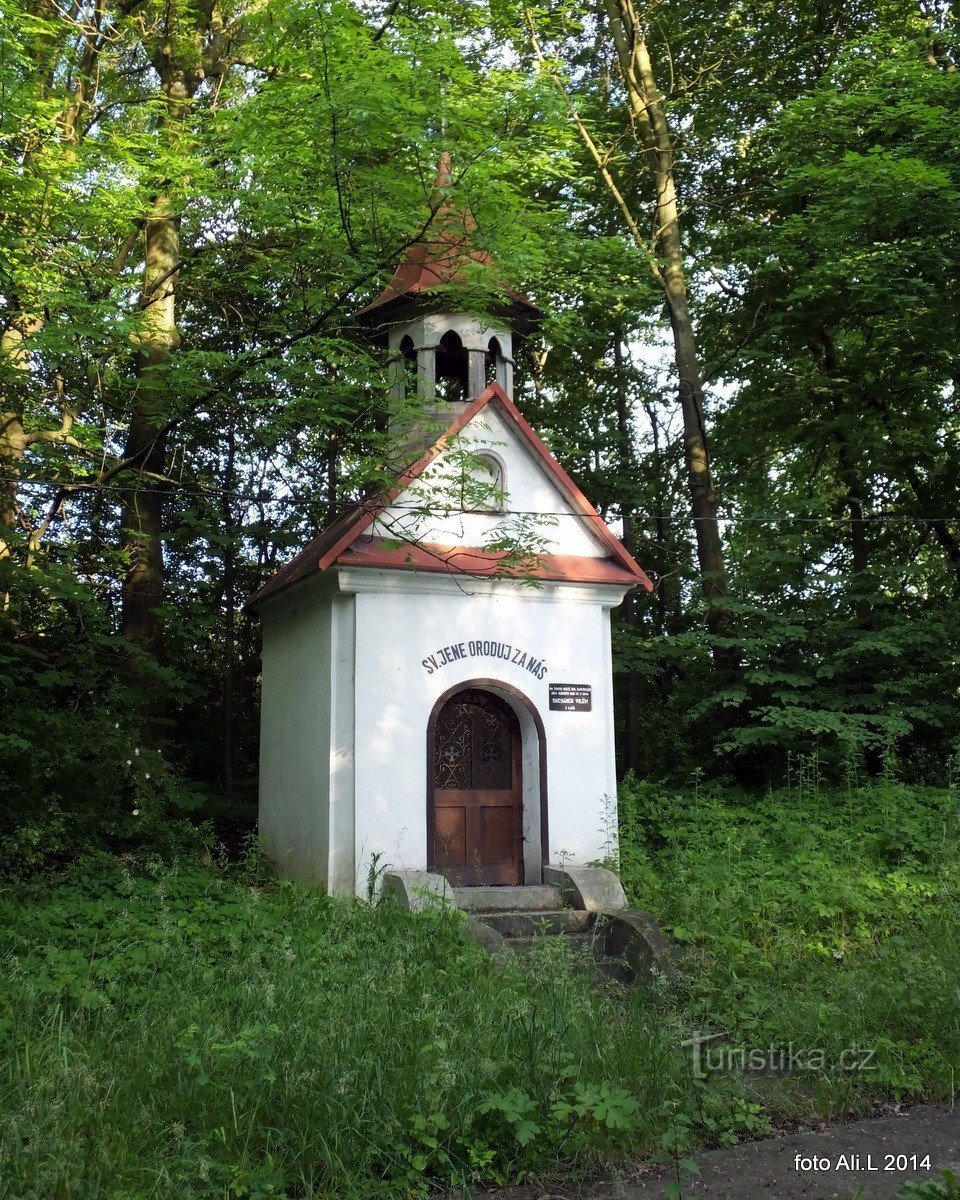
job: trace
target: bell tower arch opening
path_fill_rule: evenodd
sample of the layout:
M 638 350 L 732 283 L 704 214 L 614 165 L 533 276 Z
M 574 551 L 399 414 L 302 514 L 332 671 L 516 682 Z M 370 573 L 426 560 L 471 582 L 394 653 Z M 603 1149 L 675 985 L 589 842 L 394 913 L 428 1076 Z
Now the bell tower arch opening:
M 438 397 L 445 402 L 454 402 L 467 400 L 469 393 L 469 363 L 468 354 L 459 335 L 454 330 L 448 330 L 441 338 L 436 350 L 436 380 Z
M 411 336 L 407 334 L 402 339 L 399 345 L 399 368 L 400 398 L 412 397 L 417 394 L 418 388 L 417 376 L 418 372 L 417 353 L 414 342 Z
M 495 382 L 506 390 L 507 386 L 506 365 L 500 340 L 496 337 L 490 337 L 485 357 L 485 382 L 487 386 Z

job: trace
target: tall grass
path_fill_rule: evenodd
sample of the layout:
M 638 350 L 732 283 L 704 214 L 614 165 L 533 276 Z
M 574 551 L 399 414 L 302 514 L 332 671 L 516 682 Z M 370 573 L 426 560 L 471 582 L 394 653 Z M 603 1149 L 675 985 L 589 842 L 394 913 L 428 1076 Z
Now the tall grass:
M 2 1042 L 6 1053 L 0 1098 L 0 1193 L 22 1200 L 301 1196 L 365 1197 L 418 1194 L 429 1185 L 504 1179 L 560 1160 L 586 1168 L 619 1149 L 652 1145 L 666 1117 L 668 1092 L 681 1086 L 683 1062 L 642 994 L 600 988 L 572 969 L 559 948 L 547 947 L 532 967 L 493 962 L 462 939 L 456 915 L 415 916 L 386 905 L 334 902 L 296 885 L 261 892 L 185 865 L 146 877 L 101 864 L 88 878 L 4 898 Z
M 688 949 L 685 1020 L 705 1032 L 724 1032 L 732 1043 L 746 1047 L 788 1046 L 822 1052 L 823 1068 L 794 1079 L 793 1098 L 826 1116 L 866 1109 L 882 1098 L 953 1100 L 960 1080 L 960 797 L 954 790 L 910 787 L 887 780 L 870 786 L 828 790 L 802 771 L 795 786 L 761 797 L 700 789 L 679 795 L 648 784 L 632 782 L 621 796 L 623 876 L 633 902 L 652 910 Z M 855 1048 L 871 1053 L 861 1069 L 849 1070 Z
M 514 1180 L 553 1168 L 582 1175 L 665 1147 L 678 1158 L 691 1138 L 721 1143 L 766 1130 L 777 1117 L 865 1111 L 882 1099 L 952 1099 L 960 1069 L 960 828 L 956 793 L 895 785 L 826 791 L 805 775 L 800 786 L 761 798 L 695 789 L 683 794 L 632 782 L 622 796 L 621 870 L 632 900 L 656 913 L 686 949 L 680 988 L 672 993 L 605 985 L 576 970 L 558 939 L 545 939 L 530 961 L 492 960 L 462 937 L 457 913 L 409 914 L 388 905 L 332 901 L 304 887 L 256 884 L 190 863 L 136 867 L 98 858 L 64 879 L 0 892 L 0 1196 L 24 1200 L 258 1200 L 265 1197 L 383 1198 L 420 1195 L 430 1188 Z M 789 1047 L 822 1054 L 822 1062 L 785 1075 L 731 1070 L 695 1079 L 683 1041 L 699 1030 L 743 1048 Z M 871 1053 L 863 1071 L 845 1069 L 842 1056 L 852 1048 Z

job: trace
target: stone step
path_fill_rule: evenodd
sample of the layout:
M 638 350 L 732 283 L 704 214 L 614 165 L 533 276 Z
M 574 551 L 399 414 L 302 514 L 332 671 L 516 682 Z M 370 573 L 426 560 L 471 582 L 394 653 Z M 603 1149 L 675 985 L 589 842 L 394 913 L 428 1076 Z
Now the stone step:
M 478 918 L 507 938 L 532 937 L 544 934 L 570 934 L 583 933 L 591 927 L 595 915 L 581 910 L 565 909 L 554 910 L 485 912 L 478 914 Z
M 594 940 L 592 933 L 588 932 L 575 932 L 564 934 L 562 941 L 576 954 L 585 956 L 591 953 Z M 538 934 L 536 935 L 513 936 L 507 939 L 509 946 L 521 953 L 525 953 L 535 946 L 542 943 L 544 935 Z
M 588 971 L 595 976 L 626 984 L 633 982 L 633 973 L 623 960 L 607 956 L 601 953 L 599 944 L 592 932 L 566 934 L 562 940 L 570 949 L 574 965 Z M 541 936 L 508 938 L 507 945 L 525 958 L 533 948 L 544 943 Z
M 553 911 L 565 907 L 558 888 L 547 885 L 527 885 L 523 886 L 494 886 L 458 887 L 453 889 L 456 906 L 474 914 L 504 912 L 524 912 Z

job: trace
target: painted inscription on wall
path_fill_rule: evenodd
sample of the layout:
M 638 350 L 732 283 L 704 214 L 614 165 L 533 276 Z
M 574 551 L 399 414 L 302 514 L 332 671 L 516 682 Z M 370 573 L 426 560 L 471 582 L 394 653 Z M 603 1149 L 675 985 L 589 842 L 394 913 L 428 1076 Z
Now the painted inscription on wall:
M 468 640 L 441 647 L 421 661 L 421 665 L 429 675 L 450 663 L 469 658 L 492 658 L 508 662 L 528 671 L 538 679 L 543 680 L 547 673 L 547 667 L 543 660 L 531 652 L 504 642 L 492 640 Z

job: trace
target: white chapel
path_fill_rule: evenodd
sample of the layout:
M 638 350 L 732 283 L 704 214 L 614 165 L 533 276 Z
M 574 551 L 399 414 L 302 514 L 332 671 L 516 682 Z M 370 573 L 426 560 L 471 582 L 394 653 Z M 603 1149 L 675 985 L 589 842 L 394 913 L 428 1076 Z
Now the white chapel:
M 400 464 L 394 485 L 384 494 L 350 507 L 249 600 L 263 629 L 260 834 L 283 876 L 304 879 L 339 894 L 366 891 L 369 868 L 431 872 L 457 887 L 539 884 L 549 863 L 587 865 L 610 854 L 617 835 L 610 613 L 631 588 L 651 583 L 520 413 L 513 397 L 514 349 L 539 315 L 533 302 L 503 286 L 489 315 L 453 310 L 450 285 L 494 267 L 471 243 L 473 217 L 449 201 L 449 161 L 443 160 L 438 176 L 437 212 L 429 239 L 409 248 L 386 290 L 356 318 L 389 356 L 393 371 L 391 432 Z

